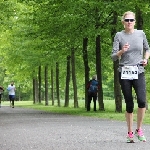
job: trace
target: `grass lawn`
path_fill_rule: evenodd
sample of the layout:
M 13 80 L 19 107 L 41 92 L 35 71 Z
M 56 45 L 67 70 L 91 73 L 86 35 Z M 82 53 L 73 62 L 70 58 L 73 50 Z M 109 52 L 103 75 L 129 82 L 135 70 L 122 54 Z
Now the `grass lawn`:
M 124 112 L 120 113 L 115 112 L 115 104 L 114 100 L 104 100 L 104 103 L 105 111 L 102 111 L 98 110 L 98 102 L 97 105 L 97 110 L 95 113 L 93 110 L 93 101 L 91 104 L 91 111 L 89 112 L 88 113 L 84 107 L 84 102 L 83 100 L 79 100 L 79 108 L 74 108 L 73 105 L 73 101 L 70 101 L 70 107 L 63 107 L 64 105 L 64 101 L 61 101 L 61 107 L 58 107 L 57 104 L 56 100 L 54 106 L 51 105 L 51 101 L 50 101 L 48 106 L 45 106 L 45 102 L 43 101 L 42 100 L 42 104 L 33 104 L 33 102 L 31 101 L 15 101 L 15 106 L 26 108 L 37 109 L 37 110 L 41 110 L 49 112 L 65 114 L 75 115 L 82 116 L 87 116 L 100 118 L 107 119 L 123 121 L 125 121 L 125 104 L 124 102 L 122 103 L 123 111 Z M 146 114 L 144 120 L 144 124 L 150 124 L 150 111 L 148 110 L 147 109 Z M 137 105 L 135 101 L 134 117 L 134 121 L 136 121 L 136 120 L 137 114 L 136 116 Z M 9 106 L 9 101 L 2 101 L 2 106 L 4 105 Z

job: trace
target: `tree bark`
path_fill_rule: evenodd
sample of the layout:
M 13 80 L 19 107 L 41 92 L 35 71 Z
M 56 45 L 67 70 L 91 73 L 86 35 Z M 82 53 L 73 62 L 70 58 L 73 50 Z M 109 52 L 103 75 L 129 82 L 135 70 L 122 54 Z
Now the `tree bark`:
M 59 108 L 60 107 L 60 103 L 59 90 L 59 64 L 60 63 L 56 62 L 56 92 L 58 104 Z
M 75 73 L 76 75 L 75 66 L 75 50 L 73 47 L 71 50 L 71 58 L 72 72 L 72 80 L 73 84 L 74 96 L 74 108 L 78 108 L 78 104 L 77 91 L 76 77 Z
M 19 84 L 18 89 L 18 99 L 20 102 L 21 98 L 21 88 Z
M 65 95 L 65 105 L 63 106 L 68 107 L 69 105 L 69 90 L 70 76 L 70 58 L 71 58 L 69 54 L 67 57 L 67 66 L 66 71 L 67 69 L 66 76 L 66 82 Z
M 34 77 L 33 80 L 33 104 L 35 104 L 39 102 L 38 97 L 38 81 L 36 77 Z
M 83 59 L 84 65 L 85 79 L 85 86 L 84 84 L 85 88 L 85 109 L 87 107 L 88 93 L 87 85 L 89 80 L 89 73 L 90 69 L 88 63 L 88 53 L 87 49 L 88 43 L 88 38 L 86 37 L 87 38 L 83 38 Z
M 98 92 L 98 98 L 99 106 L 99 110 L 106 110 L 104 108 L 103 95 L 102 80 L 101 64 L 101 52 L 100 39 L 100 35 L 97 35 L 96 40 L 96 65 L 97 79 L 99 83 L 100 87 L 100 90 Z
M 139 7 L 137 5 L 136 8 L 136 21 L 137 29 L 139 30 L 143 30 L 143 22 L 144 24 L 143 18 L 143 14 Z M 148 102 L 146 99 L 146 110 L 148 110 Z
M 35 94 L 36 96 L 35 91 L 35 78 L 33 78 L 33 104 L 37 103 L 36 102 L 36 97 Z
M 52 105 L 54 105 L 54 85 L 53 82 L 54 84 L 53 79 L 53 67 L 51 70 L 51 93 Z
M 119 72 L 118 74 L 119 61 L 118 60 L 112 64 L 115 66 L 113 66 L 114 68 L 114 90 L 115 104 L 116 108 L 115 106 L 116 109 L 114 110 L 117 112 L 122 112 L 122 97 L 121 92 L 122 94 L 119 81 Z
M 103 98 L 103 94 L 102 79 L 101 64 L 101 46 L 100 35 L 97 35 L 96 38 L 96 51 L 95 49 L 96 55 L 96 67 L 97 79 L 99 83 L 100 89 L 99 91 L 98 89 L 98 98 L 99 106 L 99 110 L 103 110 L 101 111 L 105 110 L 104 107 Z M 95 9 L 95 19 L 96 25 L 95 23 L 95 28 L 97 31 L 100 25 L 100 18 L 101 20 L 99 13 L 99 9 L 97 6 Z
M 39 66 L 38 76 L 39 84 L 39 93 L 38 91 L 39 97 L 39 103 L 41 103 L 41 66 Z
M 143 30 L 143 17 L 142 12 L 138 6 L 136 6 L 136 25 L 138 30 Z
M 122 112 L 122 100 L 121 89 L 119 81 L 119 74 L 118 72 L 119 62 L 118 60 L 113 63 L 114 73 L 114 90 L 115 106 L 116 106 L 115 109 L 116 112 Z M 113 21 L 112 23 L 113 27 L 111 31 L 112 40 L 113 42 L 114 36 L 116 33 L 117 32 L 115 27 L 116 25 L 117 19 L 118 17 L 116 16 L 118 16 L 116 12 L 113 12 Z
M 48 65 L 46 65 L 45 68 L 45 104 L 47 107 L 48 103 Z

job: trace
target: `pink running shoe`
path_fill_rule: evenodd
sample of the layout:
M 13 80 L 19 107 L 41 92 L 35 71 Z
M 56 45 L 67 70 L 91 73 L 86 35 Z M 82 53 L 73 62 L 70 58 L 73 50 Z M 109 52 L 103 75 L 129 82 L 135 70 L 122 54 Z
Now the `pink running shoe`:
M 143 132 L 142 129 L 136 129 L 135 134 L 140 141 L 146 142 L 146 139 L 144 135 L 143 136 Z
M 134 138 L 133 140 L 134 136 L 133 132 L 128 132 L 127 137 L 127 143 L 134 143 Z

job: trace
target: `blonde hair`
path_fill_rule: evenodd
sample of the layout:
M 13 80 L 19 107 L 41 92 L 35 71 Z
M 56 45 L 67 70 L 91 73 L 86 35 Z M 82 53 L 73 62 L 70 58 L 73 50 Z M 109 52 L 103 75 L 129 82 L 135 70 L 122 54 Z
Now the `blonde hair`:
M 124 13 L 121 19 L 121 21 L 125 21 L 124 20 L 127 14 L 128 15 L 130 14 L 134 16 L 134 20 L 135 18 L 135 13 L 131 11 L 128 11 Z

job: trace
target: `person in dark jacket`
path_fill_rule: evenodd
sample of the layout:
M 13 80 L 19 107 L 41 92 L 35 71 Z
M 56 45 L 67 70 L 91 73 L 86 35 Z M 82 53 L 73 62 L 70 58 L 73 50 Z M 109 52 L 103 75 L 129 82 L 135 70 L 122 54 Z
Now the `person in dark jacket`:
M 94 106 L 94 111 L 96 111 L 96 105 L 97 95 L 99 88 L 99 84 L 97 80 L 96 79 L 96 75 L 94 75 L 90 81 L 89 81 L 87 86 L 88 92 L 88 96 L 87 107 L 87 111 L 90 111 L 90 105 L 93 98 Z

